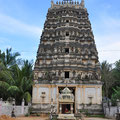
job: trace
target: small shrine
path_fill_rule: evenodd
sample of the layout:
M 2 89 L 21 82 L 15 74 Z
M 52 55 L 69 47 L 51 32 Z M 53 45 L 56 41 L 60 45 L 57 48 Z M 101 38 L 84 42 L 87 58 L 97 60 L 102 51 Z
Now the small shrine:
M 59 112 L 58 119 L 66 119 L 70 118 L 71 119 L 75 119 L 73 112 L 74 97 L 73 92 L 72 94 L 72 90 L 71 90 L 67 87 L 65 87 L 61 92 L 61 94 L 59 94 L 59 104 L 60 108 L 59 106 Z
M 60 112 L 58 113 L 63 114 L 73 114 L 73 107 L 74 99 L 74 95 L 73 95 L 71 90 L 69 88 L 65 87 L 62 91 L 60 95 L 59 96 L 59 101 L 60 111 L 59 109 Z

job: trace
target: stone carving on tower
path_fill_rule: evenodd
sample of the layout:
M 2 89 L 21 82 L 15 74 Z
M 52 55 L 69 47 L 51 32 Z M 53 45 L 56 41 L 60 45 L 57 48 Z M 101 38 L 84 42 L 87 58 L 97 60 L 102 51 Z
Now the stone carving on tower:
M 69 80 L 71 83 L 74 82 L 78 83 L 85 82 L 96 82 L 100 80 L 100 68 L 98 58 L 98 52 L 97 52 L 93 33 L 91 28 L 91 24 L 89 20 L 88 15 L 86 8 L 84 8 L 84 0 L 82 0 L 82 2 L 81 3 L 77 2 L 73 3 L 73 1 L 68 2 L 70 1 L 57 2 L 57 4 L 54 4 L 52 0 L 51 4 L 51 8 L 48 11 L 47 18 L 44 25 L 44 29 L 41 36 L 39 48 L 37 54 L 37 58 L 34 71 L 35 75 L 35 79 L 36 83 L 44 83 L 42 82 L 51 83 L 55 83 L 64 82 L 65 78 L 64 74 L 68 74 Z M 67 72 L 68 71 L 70 73 L 65 73 L 65 71 Z

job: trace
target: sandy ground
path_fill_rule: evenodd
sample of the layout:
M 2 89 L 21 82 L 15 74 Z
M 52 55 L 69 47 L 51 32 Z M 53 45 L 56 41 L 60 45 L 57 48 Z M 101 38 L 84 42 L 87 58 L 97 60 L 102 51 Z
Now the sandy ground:
M 48 117 L 17 117 L 16 120 L 48 120 Z
M 48 117 L 19 117 L 15 120 L 48 120 Z M 99 118 L 85 118 L 85 120 L 111 120 L 113 119 L 109 119 Z
M 100 118 L 85 118 L 85 120 L 112 120 L 114 119 L 110 119 Z

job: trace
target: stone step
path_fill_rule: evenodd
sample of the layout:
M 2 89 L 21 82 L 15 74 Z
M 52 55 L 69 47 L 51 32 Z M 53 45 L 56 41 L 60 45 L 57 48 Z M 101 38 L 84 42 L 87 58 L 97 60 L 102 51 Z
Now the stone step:
M 57 118 L 57 120 L 76 120 L 76 117 L 75 119 L 74 114 L 59 114 Z

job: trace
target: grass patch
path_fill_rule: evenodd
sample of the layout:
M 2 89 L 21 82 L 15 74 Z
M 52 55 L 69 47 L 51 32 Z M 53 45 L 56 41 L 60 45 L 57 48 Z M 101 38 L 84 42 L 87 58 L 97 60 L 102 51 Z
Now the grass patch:
M 26 115 L 25 113 L 25 117 L 29 117 L 30 115 L 28 112 Z

